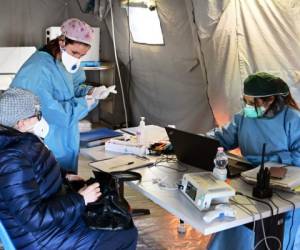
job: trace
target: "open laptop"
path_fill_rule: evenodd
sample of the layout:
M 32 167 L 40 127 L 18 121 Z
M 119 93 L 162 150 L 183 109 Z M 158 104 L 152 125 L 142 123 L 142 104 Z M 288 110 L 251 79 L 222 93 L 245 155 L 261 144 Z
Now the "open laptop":
M 165 127 L 166 131 L 168 135 L 176 156 L 179 161 L 183 163 L 198 167 L 204 170 L 212 171 L 214 167 L 214 159 L 216 155 L 217 148 L 221 146 L 217 140 L 203 135 L 199 135 L 183 131 L 169 127 Z M 240 175 L 241 171 L 242 172 L 250 169 L 254 167 L 248 162 L 243 159 L 238 157 L 231 154 L 228 154 L 229 161 L 228 166 L 228 177 L 234 177 Z

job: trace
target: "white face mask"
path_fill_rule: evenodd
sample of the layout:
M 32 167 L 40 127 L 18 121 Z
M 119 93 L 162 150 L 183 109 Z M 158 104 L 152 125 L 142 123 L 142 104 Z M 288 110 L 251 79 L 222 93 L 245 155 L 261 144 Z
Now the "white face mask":
M 40 121 L 39 121 L 34 125 L 32 127 L 28 128 L 28 132 L 32 133 L 41 138 L 45 138 L 47 135 L 49 131 L 49 126 L 45 119 L 42 117 Z
M 66 69 L 69 73 L 74 73 L 78 70 L 80 66 L 81 60 L 73 56 L 68 54 L 65 49 L 61 49 L 61 54 L 62 62 Z

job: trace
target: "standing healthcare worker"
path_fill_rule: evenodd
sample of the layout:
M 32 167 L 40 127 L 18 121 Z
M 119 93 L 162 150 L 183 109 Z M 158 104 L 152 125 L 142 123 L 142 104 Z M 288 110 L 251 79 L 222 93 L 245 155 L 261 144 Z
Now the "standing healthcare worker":
M 54 154 L 58 162 L 65 170 L 77 172 L 78 157 L 79 151 L 79 133 L 78 122 L 87 115 L 90 110 L 96 107 L 99 99 L 104 99 L 108 96 L 110 92 L 115 93 L 114 87 L 107 88 L 103 86 L 94 88 L 83 84 L 86 78 L 84 72 L 80 67 L 81 58 L 87 53 L 91 46 L 93 35 L 93 29 L 86 23 L 76 18 L 72 18 L 67 20 L 62 24 L 61 29 L 62 35 L 51 41 L 41 49 L 31 56 L 20 69 L 12 83 L 11 87 L 17 87 L 29 90 L 38 96 L 42 104 L 42 110 L 43 116 L 49 124 L 49 132 L 45 139 L 45 143 Z
M 217 128 L 209 132 L 208 135 L 215 137 L 226 150 L 230 150 L 239 147 L 243 156 L 255 166 L 259 165 L 261 160 L 261 152 L 263 144 L 266 143 L 265 161 L 275 162 L 300 167 L 300 112 L 296 103 L 292 97 L 288 86 L 283 80 L 279 78 L 264 72 L 260 72 L 249 76 L 244 80 L 244 89 L 243 98 L 244 106 L 242 111 L 234 116 L 233 120 L 226 126 L 221 128 Z M 247 250 L 253 249 L 253 242 L 254 236 L 251 230 L 244 226 L 240 226 L 235 228 L 226 230 L 216 234 L 210 245 L 209 250 L 220 250 L 224 249 L 239 250 Z M 283 249 L 300 249 L 300 212 L 298 208 L 295 212 L 292 225 L 292 212 L 287 213 L 285 217 Z M 270 238 L 268 241 L 275 240 Z

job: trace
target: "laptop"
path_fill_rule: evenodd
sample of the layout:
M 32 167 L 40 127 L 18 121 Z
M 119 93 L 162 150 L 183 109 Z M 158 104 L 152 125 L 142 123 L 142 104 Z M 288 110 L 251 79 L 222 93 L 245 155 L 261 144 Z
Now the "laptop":
M 180 162 L 209 171 L 213 171 L 214 165 L 214 159 L 216 155 L 217 149 L 220 145 L 218 140 L 202 135 L 195 134 L 183 131 L 169 127 L 165 127 L 166 131 L 168 135 L 170 141 L 173 147 L 175 155 Z M 250 163 L 243 159 L 237 156 L 231 154 L 227 154 L 229 162 L 227 167 L 228 173 L 228 177 L 232 177 L 239 176 L 241 172 L 254 168 Z

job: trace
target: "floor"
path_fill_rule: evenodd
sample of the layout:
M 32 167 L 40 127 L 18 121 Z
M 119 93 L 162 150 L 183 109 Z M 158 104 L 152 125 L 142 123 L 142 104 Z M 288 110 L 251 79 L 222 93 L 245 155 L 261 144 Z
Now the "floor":
M 210 238 L 209 236 L 205 236 L 198 232 L 188 225 L 184 225 L 185 233 L 178 233 L 179 219 L 169 213 L 155 204 L 150 200 L 146 198 L 139 193 L 126 186 L 125 187 L 125 197 L 134 208 L 149 208 L 151 213 L 150 215 L 134 217 L 135 224 L 139 232 L 139 236 L 137 250 L 183 250 L 202 250 L 206 249 Z M 84 159 L 80 158 L 79 163 L 79 175 L 85 178 L 89 178 L 92 174 L 90 169 L 88 166 L 88 161 Z

